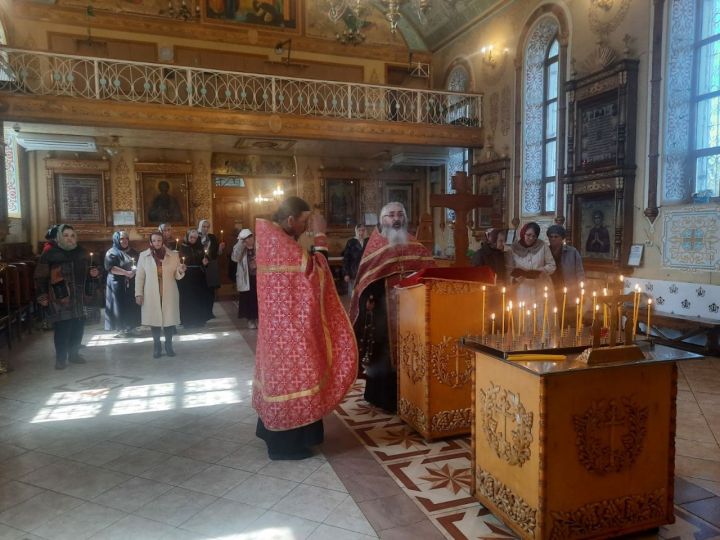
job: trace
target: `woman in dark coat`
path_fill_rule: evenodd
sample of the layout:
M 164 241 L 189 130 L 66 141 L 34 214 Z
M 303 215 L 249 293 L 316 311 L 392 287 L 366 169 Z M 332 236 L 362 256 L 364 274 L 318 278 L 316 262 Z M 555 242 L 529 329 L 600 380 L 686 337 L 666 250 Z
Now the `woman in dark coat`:
M 91 267 L 87 252 L 77 244 L 77 235 L 70 225 L 63 224 L 58 226 L 57 243 L 40 256 L 35 272 L 36 289 L 38 293 L 38 303 L 45 308 L 45 320 L 53 324 L 56 359 L 55 369 L 65 369 L 67 362 L 82 364 L 86 362 L 78 353 L 83 338 L 85 318 L 84 310 L 86 302 L 92 299 L 97 291 L 99 271 L 96 267 Z
M 366 228 L 364 224 L 359 224 L 355 226 L 355 236 L 347 241 L 346 245 L 342 253 L 343 261 L 342 271 L 344 280 L 347 284 L 348 288 L 348 296 L 352 297 L 352 293 L 358 269 L 365 246 L 368 242 L 368 238 L 366 232 Z
M 138 259 L 138 253 L 129 246 L 129 237 L 126 231 L 119 231 L 114 233 L 112 238 L 113 246 L 105 253 L 104 268 L 107 273 L 106 284 L 105 309 L 105 330 L 114 330 L 124 335 L 129 335 L 140 324 L 140 308 L 135 301 L 135 285 L 136 263 Z
M 488 266 L 496 273 L 497 284 L 503 284 L 507 282 L 506 260 L 505 245 L 506 235 L 504 230 L 500 229 L 491 229 L 487 235 L 487 239 L 474 254 L 472 260 L 473 266 Z
M 208 287 L 206 279 L 206 270 L 209 263 L 209 259 L 199 237 L 198 231 L 190 228 L 180 248 L 181 261 L 187 267 L 184 279 L 178 282 L 180 298 L 180 319 L 184 328 L 195 328 L 204 326 L 212 316 L 212 312 L 207 309 L 208 304 L 212 305 L 214 294 L 214 289 Z
M 205 252 L 206 257 L 209 261 L 206 266 L 206 283 L 213 293 L 207 300 L 206 308 L 208 311 L 208 319 L 214 318 L 213 307 L 215 296 L 215 289 L 220 288 L 220 275 L 219 270 L 218 257 L 223 254 L 225 246 L 224 242 L 218 240 L 216 236 L 209 232 L 211 225 L 207 219 L 201 219 L 198 224 L 197 232 L 199 236 L 199 240 Z

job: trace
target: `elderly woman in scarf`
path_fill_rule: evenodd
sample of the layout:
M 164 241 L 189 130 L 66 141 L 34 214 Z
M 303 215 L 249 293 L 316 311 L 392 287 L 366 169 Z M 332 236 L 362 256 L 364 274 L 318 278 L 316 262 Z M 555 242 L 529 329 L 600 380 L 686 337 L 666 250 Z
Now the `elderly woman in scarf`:
M 114 330 L 125 336 L 130 335 L 139 324 L 140 316 L 139 308 L 135 302 L 135 276 L 138 253 L 129 246 L 129 234 L 125 231 L 117 231 L 112 236 L 113 246 L 105 253 L 104 266 L 107 273 L 105 303 L 105 330 Z
M 168 357 L 173 357 L 177 354 L 173 350 L 172 339 L 176 325 L 180 324 L 179 297 L 177 282 L 184 277 L 186 268 L 176 251 L 168 249 L 164 246 L 162 233 L 158 232 L 151 233 L 149 249 L 140 253 L 137 266 L 135 293 L 136 303 L 141 306 L 141 324 L 151 327 L 154 345 L 153 358 L 159 358 L 162 353 L 160 337 L 163 332 L 165 337 L 165 351 Z
M 181 258 L 187 269 L 185 277 L 178 285 L 180 294 L 180 314 L 181 322 L 184 328 L 196 328 L 204 326 L 211 317 L 211 313 L 205 308 L 214 301 L 214 290 L 207 286 L 206 274 L 209 263 L 209 257 L 199 239 L 199 235 L 197 229 L 189 229 L 179 249 Z
M 473 254 L 472 261 L 473 266 L 489 266 L 496 275 L 497 284 L 505 284 L 507 279 L 506 267 L 507 267 L 505 247 L 506 233 L 504 229 L 491 229 L 486 236 L 486 242 L 483 242 L 480 248 Z
M 256 329 L 258 320 L 257 276 L 257 267 L 255 257 L 255 246 L 253 232 L 248 229 L 242 229 L 238 236 L 238 240 L 233 249 L 231 256 L 231 260 L 237 263 L 236 280 L 236 287 L 239 293 L 238 318 L 247 318 L 249 329 Z
M 529 309 L 534 304 L 541 307 L 540 312 L 544 306 L 544 293 L 547 286 L 549 309 L 554 308 L 554 289 L 550 276 L 556 269 L 556 265 L 548 245 L 538 238 L 540 231 L 539 225 L 534 222 L 528 222 L 520 231 L 519 240 L 512 245 L 510 264 L 510 275 L 516 286 L 516 298 L 518 302 L 525 302 Z
M 34 275 L 38 297 L 38 303 L 45 308 L 45 319 L 54 325 L 55 369 L 65 369 L 67 362 L 82 364 L 87 362 L 79 353 L 84 331 L 85 314 L 84 310 L 86 302 L 90 301 L 97 290 L 99 271 L 96 267 L 92 266 L 86 251 L 78 245 L 76 233 L 71 225 L 62 224 L 57 227 L 56 244 L 52 246 L 40 256 Z
M 209 298 L 209 302 L 206 307 L 208 311 L 208 320 L 213 318 L 214 289 L 220 288 L 220 278 L 218 262 L 218 258 L 223 252 L 225 247 L 225 243 L 218 240 L 216 236 L 210 232 L 211 224 L 207 219 L 201 219 L 198 224 L 197 230 L 201 244 L 209 261 L 206 270 L 206 278 L 207 286 L 213 290 L 213 295 Z

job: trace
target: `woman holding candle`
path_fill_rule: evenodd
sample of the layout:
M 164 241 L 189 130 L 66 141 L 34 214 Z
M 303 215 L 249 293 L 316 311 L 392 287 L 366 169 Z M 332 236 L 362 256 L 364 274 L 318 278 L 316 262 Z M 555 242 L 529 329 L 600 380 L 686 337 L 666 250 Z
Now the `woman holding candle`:
M 153 358 L 159 358 L 162 354 L 160 338 L 163 332 L 165 337 L 165 353 L 171 357 L 175 356 L 172 340 L 176 325 L 180 323 L 178 281 L 184 279 L 186 268 L 181 262 L 177 251 L 167 249 L 163 244 L 163 238 L 161 232 L 153 232 L 150 239 L 150 247 L 139 255 L 137 266 L 135 298 L 137 304 L 141 306 L 141 324 L 151 327 L 154 345 Z
M 135 283 L 136 263 L 139 254 L 129 246 L 129 237 L 127 231 L 116 231 L 112 238 L 113 246 L 105 253 L 104 267 L 107 272 L 105 302 L 105 330 L 114 330 L 119 332 L 118 337 L 124 337 L 130 335 L 140 322 L 140 310 L 135 301 Z
M 200 240 L 200 235 L 196 229 L 189 229 L 180 247 L 180 255 L 182 263 L 186 266 L 185 278 L 178 284 L 180 299 L 180 319 L 184 328 L 198 328 L 204 326 L 211 317 L 207 307 L 214 300 L 214 290 L 207 285 L 206 274 L 209 262 L 208 256 Z
M 536 222 L 530 222 L 521 229 L 518 242 L 513 243 L 510 274 L 516 286 L 516 295 L 517 301 L 523 301 L 528 305 L 544 303 L 543 293 L 546 287 L 553 292 L 553 286 L 550 276 L 557 269 L 549 247 L 542 240 L 538 239 L 540 228 Z M 549 296 L 549 310 L 554 306 L 554 293 Z
M 225 243 L 219 240 L 214 234 L 210 233 L 211 224 L 206 218 L 199 221 L 197 230 L 200 242 L 205 252 L 208 262 L 205 275 L 207 286 L 212 289 L 213 295 L 209 297 L 206 306 L 208 313 L 208 319 L 214 318 L 213 311 L 215 292 L 220 286 L 220 277 L 218 261 L 218 257 L 223 254 L 225 247 Z
M 40 256 L 35 271 L 35 279 L 38 296 L 38 303 L 45 308 L 45 320 L 54 325 L 55 369 L 65 369 L 67 362 L 83 364 L 87 361 L 78 354 L 83 337 L 85 318 L 85 306 L 93 300 L 91 292 L 99 289 L 90 285 L 98 281 L 100 271 L 95 267 L 91 267 L 88 254 L 77 242 L 77 235 L 72 226 L 63 224 L 58 226 L 56 243 Z

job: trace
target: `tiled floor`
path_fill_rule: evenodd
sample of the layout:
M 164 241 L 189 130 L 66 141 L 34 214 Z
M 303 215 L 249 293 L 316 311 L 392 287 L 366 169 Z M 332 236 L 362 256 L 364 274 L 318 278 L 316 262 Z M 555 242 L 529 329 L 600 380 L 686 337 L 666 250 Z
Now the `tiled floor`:
M 508 537 L 503 525 L 469 499 L 461 472 L 439 491 L 430 488 L 444 481 L 424 473 L 429 462 L 439 470 L 456 471 L 467 453 L 467 443 L 460 440 L 441 443 L 436 450 L 418 453 L 418 444 L 395 417 L 380 417 L 384 435 L 396 433 L 392 443 L 369 452 L 365 446 L 377 440 L 378 421 L 350 432 L 348 418 L 342 411 L 326 419 L 326 441 L 317 457 L 299 462 L 270 462 L 262 442 L 253 437 L 256 416 L 249 403 L 253 368 L 254 332 L 237 328 L 231 303 L 216 306 L 216 318 L 203 333 L 187 335 L 181 331 L 176 344 L 177 358 L 152 360 L 150 337 L 119 341 L 93 326 L 86 329 L 86 365 L 72 365 L 62 373 L 53 370 L 51 333 L 36 334 L 12 352 L 17 371 L 0 379 L 0 539 L 81 539 L 85 538 L 235 540 L 264 539 L 311 539 Z M 720 412 L 720 361 L 704 360 L 681 365 L 678 411 L 676 524 L 660 530 L 660 537 L 702 540 L 720 537 Z

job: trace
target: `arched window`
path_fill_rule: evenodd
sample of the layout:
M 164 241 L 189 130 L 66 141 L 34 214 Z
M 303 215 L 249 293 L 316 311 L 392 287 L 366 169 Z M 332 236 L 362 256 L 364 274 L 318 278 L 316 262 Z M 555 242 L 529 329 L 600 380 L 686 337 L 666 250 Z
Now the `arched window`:
M 560 50 L 558 38 L 559 26 L 554 17 L 546 16 L 538 21 L 530 31 L 525 49 L 523 69 L 523 119 L 521 209 L 522 215 L 533 215 L 556 212 L 557 201 L 558 139 L 558 113 Z
M 720 196 L 720 0 L 673 0 L 670 5 L 666 76 L 666 84 L 662 187 L 662 199 L 664 203 L 684 202 L 694 193 L 703 193 L 715 197 Z
M 559 41 L 555 38 L 548 48 L 545 61 L 544 78 L 543 131 L 543 188 L 541 192 L 542 200 L 541 208 L 547 213 L 556 211 L 556 184 L 558 143 L 557 145 L 559 72 Z

